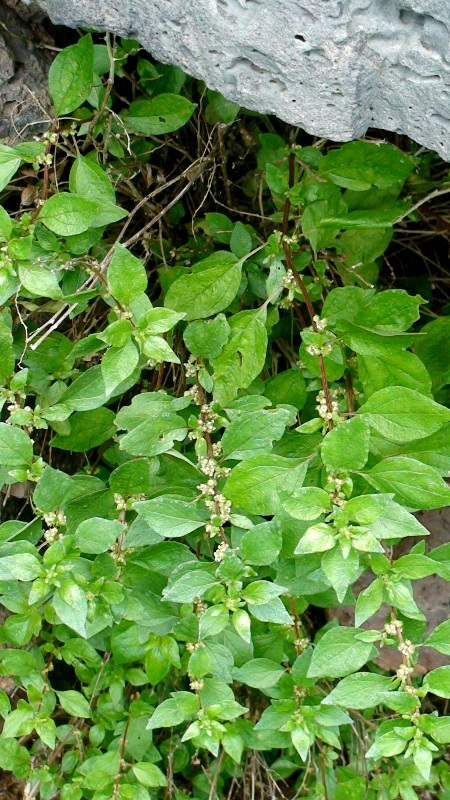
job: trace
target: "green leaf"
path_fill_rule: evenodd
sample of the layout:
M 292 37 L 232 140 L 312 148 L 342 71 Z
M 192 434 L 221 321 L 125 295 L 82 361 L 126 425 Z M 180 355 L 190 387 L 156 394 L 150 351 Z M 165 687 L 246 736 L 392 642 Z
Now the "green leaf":
M 109 290 L 111 294 L 119 303 L 128 308 L 132 302 L 145 292 L 147 285 L 147 277 L 145 269 L 141 262 L 124 247 L 120 244 L 116 244 L 113 257 L 107 271 L 107 278 Z
M 378 611 L 383 602 L 383 582 L 379 579 L 375 579 L 367 588 L 360 592 L 357 599 L 355 609 L 355 625 L 358 627 L 362 625 L 365 621 Z
M 105 552 L 112 547 L 120 535 L 125 529 L 124 525 L 117 521 L 107 520 L 100 517 L 93 517 L 82 522 L 78 527 L 75 533 L 75 546 L 80 549 L 83 553 L 96 554 Z
M 115 416 L 113 412 L 106 408 L 102 407 L 97 409 L 89 411 L 77 412 L 70 417 L 70 432 L 66 437 L 59 434 L 52 438 L 52 446 L 64 450 L 70 450 L 76 452 L 84 452 L 101 444 L 114 436 L 115 432 L 114 421 Z
M 161 769 L 154 764 L 149 762 L 140 762 L 132 765 L 132 770 L 139 783 L 147 787 L 164 787 L 168 784 L 165 776 Z
M 109 480 L 110 487 L 114 493 L 117 493 L 126 498 L 133 496 L 131 495 L 145 494 L 149 492 L 151 480 L 151 474 L 154 474 L 152 468 L 154 463 L 146 459 L 132 459 L 117 467 L 111 474 Z
M 435 469 L 414 459 L 402 456 L 385 459 L 378 463 L 370 472 L 364 473 L 364 478 L 375 488 L 381 492 L 394 492 L 396 502 L 413 511 L 441 508 L 450 504 L 450 488 L 442 479 Z
M 261 605 L 266 604 L 286 591 L 285 587 L 279 586 L 270 582 L 261 580 L 257 580 L 249 584 L 243 591 L 242 596 L 249 605 Z
M 252 237 L 243 223 L 237 222 L 234 227 L 230 242 L 230 249 L 235 256 L 240 259 L 248 255 L 252 249 Z
M 139 359 L 139 353 L 134 343 L 130 339 L 124 346 L 118 347 L 110 347 L 103 356 L 101 366 L 103 379 L 105 386 L 105 391 L 109 394 L 121 383 L 127 379 L 132 374 L 138 363 Z
M 345 708 L 363 710 L 361 709 L 371 708 L 383 702 L 392 685 L 392 678 L 368 672 L 360 672 L 348 676 L 342 679 L 332 691 L 327 696 L 322 702 L 325 705 L 337 705 Z
M 382 187 L 401 186 L 414 169 L 414 161 L 403 152 L 388 144 L 377 145 L 371 142 L 355 141 L 331 151 L 319 161 L 319 174 L 326 176 L 339 186 L 356 191 L 366 191 L 373 186 Z
M 228 626 L 229 620 L 229 612 L 225 605 L 220 604 L 209 607 L 202 615 L 199 624 L 199 639 L 202 640 L 208 637 L 215 636 L 223 631 Z
M 445 655 L 450 655 L 450 620 L 447 620 L 436 626 L 432 632 L 425 641 L 425 645 L 432 647 L 439 652 Z
M 310 667 L 308 671 L 308 677 L 320 677 L 334 678 L 346 676 L 358 670 L 368 661 L 377 655 L 377 651 L 370 642 L 364 642 L 357 639 L 361 631 L 356 628 L 336 626 L 327 631 L 320 639 L 315 647 Z
M 423 362 L 433 382 L 433 391 L 436 392 L 444 386 L 450 383 L 450 316 L 443 316 L 427 324 L 421 329 L 421 333 L 427 335 L 420 337 L 415 346 L 415 351 L 417 355 Z
M 120 443 L 120 449 L 125 450 L 132 455 L 152 457 L 168 451 L 173 448 L 175 441 L 183 441 L 187 433 L 187 426 L 185 420 L 180 416 L 174 413 L 163 413 L 157 418 L 152 417 L 146 419 L 121 438 Z
M 8 555 L 0 557 L 0 580 L 5 581 L 17 580 L 26 582 L 33 580 L 42 574 L 43 570 L 42 564 L 36 556 L 31 553 L 24 552 L 13 555 Z
M 408 388 L 391 386 L 376 392 L 365 402 L 358 412 L 377 432 L 387 439 L 400 443 L 407 442 L 427 437 L 435 432 L 450 420 L 450 410 L 420 393 Z
M 329 550 L 335 546 L 335 538 L 333 534 L 333 527 L 324 523 L 320 523 L 308 528 L 301 538 L 295 549 L 294 553 L 300 555 L 322 552 Z
M 214 319 L 208 320 L 196 320 L 190 323 L 186 328 L 183 335 L 184 341 L 191 354 L 198 357 L 204 357 L 210 359 L 219 356 L 230 335 L 230 328 L 224 314 L 218 314 Z
M 174 94 L 159 94 L 151 100 L 140 98 L 131 103 L 127 112 L 123 117 L 127 128 L 145 136 L 165 134 L 178 130 L 189 120 L 196 106 L 184 97 Z
M 0 144 L 0 191 L 2 191 L 7 185 L 18 169 L 22 161 L 22 159 L 15 149 L 8 147 L 5 145 Z
M 25 464 L 31 464 L 33 457 L 33 445 L 28 435 L 22 429 L 14 427 L 5 423 L 0 423 L 0 465 L 7 467 L 19 467 Z
M 72 690 L 66 691 L 57 691 L 56 694 L 57 694 L 62 708 L 70 715 L 79 718 L 90 718 L 91 714 L 89 708 L 88 702 L 84 696 L 79 692 Z
M 388 506 L 383 510 L 382 514 L 376 521 L 371 524 L 370 530 L 377 538 L 389 540 L 395 538 L 402 538 L 410 536 L 416 536 L 423 537 L 428 535 L 429 531 L 420 523 L 418 519 L 408 512 L 401 506 L 391 501 Z
M 327 469 L 334 472 L 358 470 L 363 468 L 367 462 L 369 453 L 370 432 L 368 424 L 364 418 L 354 417 L 337 426 L 326 435 L 320 449 L 323 462 Z
M 158 363 L 164 361 L 171 363 L 181 363 L 178 357 L 174 352 L 165 340 L 165 339 L 159 336 L 149 336 L 144 341 L 142 347 L 144 354 L 149 358 Z
M 323 572 L 336 593 L 339 602 L 343 603 L 345 597 L 348 589 L 356 580 L 361 572 L 359 559 L 359 555 L 356 551 L 356 542 L 354 538 L 353 543 L 353 547 L 345 558 L 340 547 L 336 547 L 327 551 L 324 555 L 321 562 L 321 567 Z M 382 550 L 381 545 L 375 544 Z
M 446 424 L 434 434 L 421 440 L 412 442 L 402 447 L 402 453 L 423 463 L 433 467 L 438 470 L 443 477 L 447 477 L 450 472 L 450 424 Z
M 315 519 L 327 511 L 331 510 L 331 499 L 329 494 L 322 489 L 315 487 L 303 487 L 305 488 L 296 489 L 292 495 L 286 499 L 282 499 L 283 508 L 287 511 L 289 515 L 296 519 L 303 520 L 311 520 Z
M 18 274 L 22 284 L 26 290 L 37 296 L 49 297 L 53 299 L 59 299 L 63 296 L 59 285 L 57 273 L 38 264 L 38 263 L 19 265 Z
M 68 114 L 81 106 L 90 94 L 93 80 L 94 51 L 91 34 L 86 34 L 75 44 L 65 48 L 57 55 L 49 70 L 49 89 L 57 116 Z
M 39 213 L 38 219 L 50 230 L 60 236 L 65 237 L 82 233 L 88 230 L 92 226 L 93 222 L 98 215 L 99 207 L 94 201 L 68 193 L 60 192 L 46 200 Z
M 208 104 L 205 111 L 205 116 L 208 122 L 212 125 L 219 123 L 227 125 L 231 124 L 235 119 L 241 107 L 236 103 L 230 101 L 225 98 L 218 92 L 208 90 L 207 93 Z M 240 761 L 239 758 L 234 760 Z
M 69 177 L 69 187 L 71 193 L 79 196 L 86 197 L 90 200 L 95 201 L 103 205 L 114 205 L 116 201 L 115 192 L 110 179 L 104 170 L 95 160 L 83 156 L 79 154 L 72 165 Z
M 164 495 L 150 500 L 135 503 L 134 508 L 148 523 L 156 532 L 167 538 L 182 537 L 205 525 L 206 517 L 200 510 L 195 502 L 191 503 L 177 499 L 168 495 Z
M 218 357 L 211 360 L 214 371 L 214 389 L 213 393 L 215 401 L 225 407 L 236 397 L 238 390 L 247 388 L 258 375 L 263 368 L 266 356 L 267 341 L 266 318 L 266 308 L 240 312 L 229 319 L 231 335 L 229 340 Z
M 282 372 L 265 381 L 264 386 L 264 395 L 271 401 L 273 405 L 286 404 L 292 405 L 296 408 L 300 410 L 304 407 L 307 397 L 306 388 L 306 383 L 300 370 L 294 368 Z
M 282 545 L 282 534 L 277 524 L 273 521 L 263 523 L 255 526 L 245 533 L 242 538 L 240 544 L 240 555 L 245 562 L 252 565 L 271 565 L 280 552 Z
M 408 351 L 400 350 L 392 351 L 386 350 L 386 352 L 368 356 L 358 355 L 357 359 L 359 376 L 362 382 L 365 393 L 368 397 L 378 390 L 392 386 L 398 387 L 403 386 L 421 393 L 427 396 L 431 396 L 431 379 L 422 361 L 414 354 Z
M 239 668 L 235 668 L 233 673 L 235 678 L 246 685 L 259 689 L 269 689 L 276 685 L 285 672 L 283 667 L 267 658 L 258 658 L 249 661 Z
M 84 638 L 86 637 L 86 622 L 88 610 L 88 605 L 85 591 L 71 579 L 65 579 L 61 584 L 60 588 L 56 590 L 53 596 L 52 604 L 57 615 L 62 622 Z
M 301 487 L 306 474 L 307 464 L 299 459 L 292 459 L 269 454 L 248 458 L 234 467 L 226 482 L 223 492 L 233 505 L 239 507 L 245 512 L 266 515 L 274 514 L 281 507 L 278 492 L 292 492 L 297 488 Z
M 423 687 L 428 691 L 439 697 L 450 699 L 450 666 L 442 666 L 444 667 L 439 667 L 427 673 L 423 682 Z
M 170 601 L 182 603 L 192 602 L 195 597 L 202 597 L 207 590 L 218 583 L 210 574 L 199 570 L 187 571 L 179 578 L 175 580 L 170 587 L 163 590 L 163 599 Z
M 237 294 L 241 279 L 242 263 L 231 253 L 227 251 L 217 251 L 195 266 L 192 273 L 183 275 L 172 283 L 166 295 L 165 306 L 177 312 L 185 313 L 186 319 L 191 320 L 209 317 L 228 307 Z
M 273 441 L 281 438 L 290 419 L 290 412 L 286 409 L 264 409 L 252 412 L 242 412 L 237 415 L 225 431 L 222 438 L 222 451 L 225 459 L 242 460 L 263 451 L 268 452 L 272 447 Z
M 177 313 L 169 309 L 158 307 L 149 310 L 139 322 L 138 329 L 143 331 L 143 334 L 148 335 L 155 335 L 167 332 L 173 328 L 177 323 L 179 321 L 185 317 L 184 313 Z

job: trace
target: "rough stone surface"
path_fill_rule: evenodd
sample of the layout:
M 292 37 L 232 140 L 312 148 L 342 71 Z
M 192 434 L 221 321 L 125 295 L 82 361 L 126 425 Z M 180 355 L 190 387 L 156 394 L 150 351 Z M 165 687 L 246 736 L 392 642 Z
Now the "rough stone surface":
M 450 3 L 446 0 L 39 0 L 54 22 L 74 26 L 87 25 L 100 30 L 106 29 L 138 40 L 161 61 L 175 64 L 246 108 L 273 114 L 318 136 L 344 141 L 363 135 L 370 126 L 405 134 L 450 160 Z
M 50 36 L 40 23 L 44 15 L 40 9 L 26 6 L 18 0 L 0 0 L 0 139 L 14 141 L 18 136 L 29 137 L 47 127 L 49 118 L 46 109 L 51 108 L 47 92 L 47 76 L 48 68 L 55 55 L 52 48 L 53 43 Z

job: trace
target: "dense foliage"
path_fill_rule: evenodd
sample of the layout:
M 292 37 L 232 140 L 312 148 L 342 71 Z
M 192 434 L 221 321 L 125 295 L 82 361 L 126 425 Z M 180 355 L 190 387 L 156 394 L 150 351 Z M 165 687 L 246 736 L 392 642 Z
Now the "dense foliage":
M 0 147 L 0 316 L 1 376 L 0 471 L 7 507 L 19 510 L 0 526 L 0 593 L 8 613 L 2 626 L 0 767 L 25 781 L 25 798 L 123 800 L 245 797 L 249 780 L 252 797 L 283 797 L 283 792 L 326 799 L 415 798 L 425 789 L 450 798 L 450 773 L 445 751 L 450 738 L 450 719 L 440 698 L 450 699 L 450 664 L 418 677 L 415 666 L 423 644 L 450 656 L 450 619 L 427 633 L 426 620 L 413 595 L 414 581 L 433 574 L 450 581 L 450 542 L 425 553 L 426 530 L 412 512 L 450 505 L 450 439 L 448 317 L 420 320 L 423 297 L 379 281 L 381 259 L 397 226 L 411 220 L 427 195 L 447 192 L 446 174 L 433 183 L 432 156 L 369 140 L 328 147 L 322 142 L 303 146 L 281 138 L 266 118 L 250 115 L 187 78 L 180 70 L 151 63 L 135 42 L 113 40 L 94 45 L 90 33 L 57 55 L 49 76 L 56 117 L 48 131 L 34 141 Z M 223 213 L 232 201 L 227 147 L 234 148 L 244 211 Z M 322 610 L 355 604 L 354 626 L 341 625 Z M 399 668 L 389 675 L 376 664 L 380 647 L 397 651 Z M 395 544 L 412 536 L 409 554 L 396 557 Z M 363 574 L 367 588 L 352 594 Z M 223 205 L 213 202 L 218 185 Z M 229 133 L 238 127 L 241 145 Z M 381 608 L 384 621 L 372 623 Z

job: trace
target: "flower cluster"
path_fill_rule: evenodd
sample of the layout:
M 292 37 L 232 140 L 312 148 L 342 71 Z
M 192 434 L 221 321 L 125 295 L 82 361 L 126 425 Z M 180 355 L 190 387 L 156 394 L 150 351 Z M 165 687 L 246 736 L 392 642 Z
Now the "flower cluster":
M 200 366 L 197 361 L 197 357 L 190 355 L 187 362 L 184 365 L 186 377 L 193 377 L 195 378 L 200 368 Z
M 218 414 L 212 410 L 211 404 L 204 403 L 200 409 L 200 413 L 195 430 L 191 431 L 188 435 L 191 440 L 200 439 L 204 437 L 204 434 L 210 434 L 214 432 L 216 427 L 216 421 L 218 417 Z
M 337 398 L 338 393 L 335 389 L 330 391 L 331 403 L 331 410 L 328 409 L 327 402 L 325 395 L 325 391 L 321 390 L 316 397 L 317 403 L 316 409 L 318 412 L 320 417 L 325 420 L 329 420 L 333 419 L 334 414 L 338 412 L 338 403 Z
M 45 541 L 50 545 L 64 537 L 60 530 L 60 528 L 66 525 L 66 517 L 62 511 L 45 513 L 42 515 L 44 521 L 47 526 L 47 529 L 44 534 Z

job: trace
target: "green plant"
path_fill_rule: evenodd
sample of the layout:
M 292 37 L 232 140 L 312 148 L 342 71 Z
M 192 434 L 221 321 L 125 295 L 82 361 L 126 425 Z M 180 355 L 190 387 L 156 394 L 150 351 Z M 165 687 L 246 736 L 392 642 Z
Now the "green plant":
M 450 376 L 438 359 L 446 340 L 448 316 L 417 327 L 423 297 L 377 285 L 380 260 L 399 222 L 411 218 L 426 196 L 414 187 L 448 192 L 445 180 L 433 185 L 424 160 L 385 144 L 360 141 L 329 149 L 286 141 L 259 123 L 257 164 L 243 179 L 246 195 L 260 212 L 258 228 L 216 211 L 199 214 L 218 167 L 230 193 L 223 137 L 240 110 L 211 91 L 205 95 L 177 69 L 150 63 L 135 42 L 113 40 L 94 45 L 89 33 L 57 56 L 49 77 L 57 119 L 39 141 L 0 148 L 0 184 L 6 195 L 0 212 L 1 394 L 5 420 L 0 423 L 1 478 L 7 495 L 21 483 L 31 499 L 23 514 L 0 525 L 0 588 L 7 615 L 2 630 L 0 711 L 5 721 L 0 741 L 0 766 L 26 782 L 25 797 L 102 800 L 228 796 L 249 769 L 279 797 L 278 781 L 289 779 L 298 792 L 326 798 L 416 798 L 423 788 L 448 797 L 450 778 L 444 751 L 450 739 L 450 716 L 438 714 L 439 698 L 450 699 L 450 665 L 416 678 L 413 669 L 423 644 L 450 655 L 450 619 L 426 635 L 426 619 L 413 598 L 413 581 L 435 574 L 449 581 L 449 543 L 425 554 L 426 530 L 411 512 L 450 505 L 447 386 Z M 368 571 L 373 580 L 356 598 L 354 627 L 323 621 L 315 609 L 355 604 L 351 586 Z M 15 176 L 22 162 L 34 164 L 36 209 L 24 214 L 15 201 Z M 206 129 L 210 137 L 197 160 L 166 177 L 174 151 L 187 158 L 182 132 L 198 146 Z M 393 675 L 374 665 L 380 646 L 397 649 L 402 663 Z M 204 196 L 186 224 L 184 199 L 199 185 Z M 113 87 L 117 78 L 141 92 L 128 103 Z M 392 546 L 405 537 L 416 537 L 409 554 L 396 559 Z M 361 628 L 384 604 L 387 622 L 380 628 Z M 151 206 L 160 193 L 166 200 L 162 210 Z

